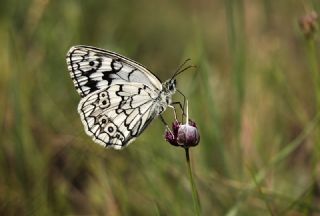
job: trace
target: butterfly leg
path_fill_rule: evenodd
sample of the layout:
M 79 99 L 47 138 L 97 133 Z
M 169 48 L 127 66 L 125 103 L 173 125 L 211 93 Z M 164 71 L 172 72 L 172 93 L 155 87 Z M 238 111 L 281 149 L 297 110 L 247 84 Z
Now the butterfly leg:
M 177 90 L 177 92 L 181 94 L 183 97 L 183 106 L 182 103 L 180 101 L 172 102 L 170 106 L 168 106 L 174 110 L 174 115 L 176 120 L 177 120 L 176 107 L 175 109 L 174 105 L 179 105 L 180 108 L 182 112 L 182 122 L 183 122 L 185 115 L 186 117 L 185 110 L 184 111 L 185 107 L 186 98 L 185 96 L 181 91 Z
M 171 129 L 170 128 L 166 122 L 161 114 L 160 113 L 160 118 L 163 124 L 165 125 L 166 129 L 172 133 Z
M 183 105 L 181 109 L 182 109 L 183 114 L 182 112 L 183 115 L 182 116 L 182 123 L 184 119 L 184 116 L 186 116 L 185 111 L 184 112 L 186 101 L 186 97 L 181 91 L 177 89 L 177 92 L 182 95 L 183 99 Z M 180 102 L 180 106 L 181 108 L 181 103 Z
M 171 105 L 167 106 L 173 109 L 174 115 L 174 119 L 177 120 L 179 120 L 177 118 L 176 109 L 174 105 L 177 105 L 177 103 L 180 107 L 182 111 L 182 106 L 180 102 L 172 102 Z
M 183 99 L 183 104 L 182 108 L 183 114 L 185 114 L 184 111 L 186 101 L 186 97 L 181 91 L 177 89 L 177 92 L 182 95 Z M 180 105 L 181 107 L 181 104 Z

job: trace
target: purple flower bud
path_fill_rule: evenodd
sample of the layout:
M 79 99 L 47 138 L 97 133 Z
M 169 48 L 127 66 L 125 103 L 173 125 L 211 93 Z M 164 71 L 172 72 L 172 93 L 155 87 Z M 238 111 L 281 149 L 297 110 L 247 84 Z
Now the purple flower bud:
M 177 138 L 177 143 L 184 146 L 185 147 L 197 146 L 200 140 L 200 136 L 197 127 L 196 128 L 194 122 L 193 125 L 189 124 L 181 125 L 179 128 Z
M 188 147 L 195 146 L 199 143 L 200 139 L 200 135 L 196 126 L 195 122 L 189 120 L 189 124 L 184 124 L 183 126 L 180 122 L 176 121 L 172 123 L 172 131 L 167 130 L 165 133 L 165 140 L 171 144 L 175 146 L 179 146 L 187 148 Z

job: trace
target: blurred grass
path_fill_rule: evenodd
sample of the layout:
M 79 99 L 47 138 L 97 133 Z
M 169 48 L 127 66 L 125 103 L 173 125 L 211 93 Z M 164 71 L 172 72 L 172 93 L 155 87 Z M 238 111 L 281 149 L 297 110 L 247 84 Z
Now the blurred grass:
M 319 116 L 319 33 L 310 38 L 305 38 L 298 26 L 299 18 L 312 11 L 319 11 L 320 5 L 317 0 L 288 2 L 263 0 L 257 1 L 214 0 L 210 1 L 125 1 L 85 1 L 15 0 L 2 2 L 0 9 L 0 141 L 0 215 L 66 215 L 70 214 L 119 215 L 194 215 L 191 192 L 183 150 L 168 145 L 163 139 L 164 127 L 158 119 L 131 145 L 123 151 L 106 150 L 96 145 L 85 134 L 76 109 L 79 99 L 66 68 L 65 57 L 67 51 L 72 45 L 81 44 L 96 46 L 118 52 L 146 65 L 163 80 L 169 77 L 184 59 L 189 58 L 199 67 L 196 72 L 189 71 L 178 77 L 178 88 L 188 96 L 190 104 L 190 114 L 200 127 L 201 141 L 199 146 L 191 150 L 191 159 L 204 215 L 320 215 Z M 169 110 L 164 117 L 172 121 L 172 114 Z

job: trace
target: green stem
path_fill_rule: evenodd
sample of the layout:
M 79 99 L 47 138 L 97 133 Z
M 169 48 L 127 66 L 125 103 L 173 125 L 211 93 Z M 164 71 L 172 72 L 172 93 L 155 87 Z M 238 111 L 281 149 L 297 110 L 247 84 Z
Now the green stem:
M 185 148 L 185 152 L 187 165 L 189 174 L 189 178 L 192 189 L 192 194 L 194 206 L 196 213 L 196 215 L 200 216 L 201 214 L 201 206 L 199 197 L 198 193 L 193 177 L 190 161 L 189 150 L 189 148 Z
M 239 173 L 232 172 L 239 176 L 243 176 L 243 159 L 241 139 L 242 123 L 242 119 L 243 107 L 245 96 L 245 83 L 246 49 L 245 25 L 244 10 L 244 4 L 243 0 L 226 0 L 225 2 L 227 23 L 227 28 L 228 40 L 231 57 L 231 71 L 235 89 L 235 114 L 234 118 L 235 122 L 235 149 L 234 154 L 236 157 L 235 162 L 236 160 L 238 165 L 237 172 Z
M 316 98 L 316 107 L 318 113 L 320 110 L 320 86 L 319 81 L 320 81 L 318 65 L 318 58 L 316 44 L 314 40 L 312 39 L 307 39 L 307 53 L 308 61 L 310 69 L 314 83 L 315 94 Z

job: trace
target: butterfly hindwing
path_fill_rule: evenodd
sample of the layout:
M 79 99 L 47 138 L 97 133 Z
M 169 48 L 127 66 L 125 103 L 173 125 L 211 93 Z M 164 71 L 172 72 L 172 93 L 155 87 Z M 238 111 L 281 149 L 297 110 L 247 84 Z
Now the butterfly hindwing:
M 74 46 L 69 51 L 67 55 L 67 63 L 70 74 L 78 93 L 83 97 L 93 92 L 107 87 L 113 84 L 127 82 L 135 82 L 142 83 L 148 86 L 156 89 L 160 91 L 162 88 L 161 81 L 147 69 L 138 63 L 118 54 L 98 48 L 87 46 Z
M 107 147 L 111 147 L 117 149 L 121 149 L 126 146 L 136 138 L 154 118 L 157 115 L 154 102 L 158 94 L 146 85 L 139 83 L 119 83 L 117 84 L 113 84 L 105 88 L 92 93 L 81 99 L 78 109 L 87 134 L 91 136 L 95 142 Z

